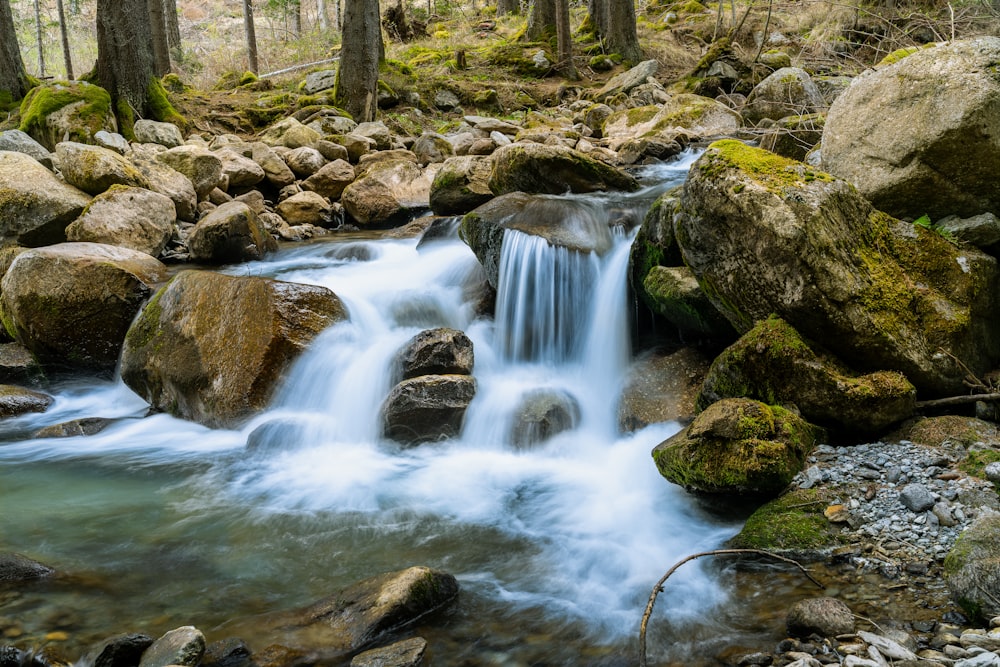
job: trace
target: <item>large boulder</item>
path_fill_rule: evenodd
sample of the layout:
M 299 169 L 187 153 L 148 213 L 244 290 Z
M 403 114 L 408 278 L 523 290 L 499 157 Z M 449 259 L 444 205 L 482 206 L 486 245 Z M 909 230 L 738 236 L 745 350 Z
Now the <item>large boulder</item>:
M 180 130 L 175 124 L 145 119 L 135 120 L 133 131 L 136 141 L 142 143 L 151 143 L 161 145 L 167 148 L 173 148 L 182 145 L 184 141 Z
M 434 178 L 429 195 L 429 203 L 433 212 L 438 215 L 457 215 L 464 214 L 489 201 L 495 196 L 489 188 L 489 179 L 492 169 L 492 160 L 485 156 L 459 156 L 446 159 Z
M 182 271 L 150 301 L 128 332 L 122 354 L 121 374 L 124 381 L 155 408 L 211 426 L 232 426 L 266 405 L 276 384 L 291 363 L 325 327 L 348 318 L 340 299 L 326 288 L 282 282 L 258 277 L 232 276 L 202 271 Z
M 270 146 L 262 142 L 254 142 L 250 144 L 252 152 L 252 159 L 263 169 L 267 182 L 274 187 L 279 189 L 295 182 L 296 176 L 287 165 L 283 159 L 272 150 Z
M 663 318 L 675 327 L 682 340 L 731 339 L 732 329 L 728 322 L 712 303 L 700 287 L 692 271 L 686 267 L 653 266 L 648 272 L 642 283 L 640 297 L 653 313 Z
M 79 215 L 92 198 L 82 191 L 61 181 L 51 172 L 30 156 L 21 152 L 0 151 L 0 239 L 26 246 L 47 245 L 65 240 L 65 227 Z
M 68 183 L 92 195 L 100 194 L 113 185 L 122 185 L 148 188 L 149 182 L 134 165 L 121 155 L 106 148 L 73 142 L 61 142 L 56 147 L 56 160 L 64 180 Z
M 393 388 L 381 407 L 381 420 L 384 436 L 405 445 L 412 445 L 455 437 L 460 434 L 466 411 L 476 392 L 476 381 L 470 375 L 424 375 L 402 381 Z
M 10 151 L 23 153 L 32 157 L 44 166 L 50 169 L 53 167 L 52 155 L 47 149 L 32 138 L 26 133 L 16 129 L 14 130 L 0 131 L 0 151 Z
M 396 365 L 403 380 L 424 375 L 442 375 L 446 374 L 471 375 L 474 363 L 473 343 L 463 331 L 447 328 L 436 328 L 423 331 L 415 336 L 397 353 Z
M 858 371 L 899 370 L 919 389 L 932 395 L 962 391 L 966 372 L 983 373 L 1000 360 L 1000 303 L 995 299 L 999 280 L 996 260 L 974 248 L 956 247 L 930 229 L 896 220 L 874 209 L 850 184 L 803 165 L 733 140 L 714 143 L 690 169 L 676 221 L 677 238 L 686 264 L 693 270 L 704 292 L 739 332 L 749 331 L 756 321 L 775 313 L 808 339 L 817 343 Z
M 695 94 L 674 94 L 665 103 L 621 110 L 610 114 L 604 122 L 601 132 L 611 149 L 617 150 L 627 142 L 640 138 L 672 140 L 679 136 L 689 139 L 697 139 L 730 135 L 738 131 L 743 124 L 740 114 L 718 101 Z
M 211 263 L 227 263 L 261 259 L 267 252 L 275 250 L 277 246 L 276 242 L 268 233 L 262 221 L 247 204 L 239 201 L 232 201 L 219 206 L 201 219 L 191 231 L 187 240 L 191 259 Z
M 54 400 L 50 395 L 14 385 L 0 384 L 0 418 L 13 417 L 33 412 L 45 412 Z
M 155 159 L 188 177 L 200 199 L 204 199 L 209 193 L 223 182 L 223 169 L 222 160 L 214 153 L 202 147 L 190 145 L 183 145 L 158 153 Z
M 170 198 L 174 205 L 177 219 L 186 222 L 194 222 L 198 217 L 197 205 L 198 201 L 198 196 L 190 179 L 185 175 L 157 160 L 133 157 L 132 162 L 146 178 L 149 184 L 148 189 Z
M 581 193 L 612 190 L 633 191 L 639 187 L 637 181 L 627 173 L 589 157 L 578 151 L 562 146 L 533 143 L 516 143 L 498 148 L 492 155 L 493 170 L 489 179 L 490 190 L 497 195 L 520 191 L 531 193 L 564 194 L 568 192 Z
M 879 435 L 892 425 L 912 416 L 915 408 L 916 390 L 899 372 L 883 371 L 860 376 L 851 373 L 833 358 L 816 351 L 787 323 L 775 316 L 760 322 L 715 359 L 706 377 L 698 399 L 699 410 L 723 398 L 744 397 L 779 405 L 795 404 L 804 418 L 819 425 L 854 434 Z
M 0 302 L 4 324 L 10 334 L 47 365 L 89 369 L 107 372 L 114 371 L 126 332 L 142 305 L 153 291 L 153 286 L 165 278 L 166 267 L 148 254 L 125 248 L 95 243 L 65 243 L 26 251 L 17 256 L 3 278 Z
M 953 214 L 965 217 L 989 211 L 1000 214 L 1000 181 L 995 177 L 1000 169 L 1000 74 L 994 64 L 1000 59 L 1000 38 L 990 36 L 919 50 L 891 65 L 861 75 L 831 106 L 823 134 L 821 154 L 824 170 L 852 182 L 878 208 L 895 216 L 914 219 L 926 214 L 935 220 Z
M 172 237 L 176 220 L 176 210 L 173 201 L 167 196 L 141 188 L 116 185 L 94 198 L 79 218 L 66 228 L 67 240 L 100 243 L 133 249 L 157 257 Z
M 790 116 L 816 113 L 826 108 L 825 100 L 808 73 L 799 68 L 785 67 L 775 71 L 758 84 L 750 94 L 742 113 L 744 118 L 749 122 L 756 123 L 764 119 L 776 120 Z
M 986 513 L 975 521 L 961 534 L 944 562 L 945 578 L 952 598 L 974 621 L 985 622 L 1000 614 L 1000 514 Z
M 345 188 L 355 180 L 356 176 L 355 168 L 347 160 L 338 159 L 326 164 L 302 183 L 303 190 L 311 191 L 335 201 L 340 198 Z
M 360 170 L 358 178 L 346 187 L 341 194 L 341 203 L 354 220 L 361 225 L 390 225 L 408 220 L 416 211 L 428 208 L 431 185 L 438 166 L 432 165 L 422 169 L 414 160 L 402 158 L 380 161 L 365 170 Z
M 691 490 L 708 493 L 766 495 L 777 496 L 802 469 L 807 456 L 822 436 L 822 431 L 788 410 L 747 399 L 736 398 L 717 402 L 698 415 L 688 427 L 654 448 L 653 457 L 660 472 L 667 480 Z
M 30 135 L 50 151 L 60 142 L 69 140 L 84 143 L 95 143 L 96 134 L 102 131 L 113 133 L 118 131 L 110 95 L 102 87 L 84 82 L 55 82 L 33 88 L 27 93 L 21 104 L 21 122 L 20 129 Z

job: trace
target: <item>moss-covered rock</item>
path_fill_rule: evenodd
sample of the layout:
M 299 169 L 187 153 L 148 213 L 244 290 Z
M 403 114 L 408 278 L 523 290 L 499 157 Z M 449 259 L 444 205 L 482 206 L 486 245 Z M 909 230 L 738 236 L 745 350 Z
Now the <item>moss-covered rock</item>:
M 791 159 L 801 161 L 805 159 L 806 154 L 816 146 L 820 141 L 825 120 L 825 114 L 808 114 L 785 117 L 781 119 L 768 129 L 761 139 L 760 144 L 761 148 Z
M 234 426 L 267 404 L 278 381 L 291 363 L 323 329 L 348 317 L 341 300 L 326 288 L 288 283 L 257 277 L 224 275 L 205 271 L 182 271 L 155 295 L 129 329 L 122 354 L 122 379 L 156 409 L 211 426 Z
M 818 352 L 781 318 L 772 317 L 762 321 L 716 358 L 704 382 L 698 401 L 699 410 L 723 398 L 746 397 L 772 404 L 795 404 L 804 418 L 826 427 L 847 433 L 877 435 L 890 426 L 912 416 L 917 392 L 902 374 L 887 371 L 855 376 L 829 355 Z
M 21 122 L 20 129 L 33 137 L 48 149 L 53 151 L 59 142 L 66 140 L 92 144 L 95 134 L 100 131 L 117 132 L 118 128 L 112 107 L 110 95 L 103 88 L 84 82 L 55 82 L 32 88 L 21 102 Z
M 675 326 L 683 340 L 701 339 L 730 340 L 734 333 L 730 324 L 719 312 L 701 289 L 693 273 L 685 266 L 676 267 L 654 266 L 647 274 L 642 284 L 641 298 L 654 314 L 663 318 Z
M 944 562 L 944 573 L 952 599 L 975 621 L 986 622 L 1000 613 L 1000 536 L 1000 514 L 988 513 L 980 517 L 961 534 Z
M 65 181 L 91 195 L 101 194 L 114 185 L 129 186 L 148 189 L 150 185 L 143 173 L 123 156 L 111 150 L 97 146 L 88 145 L 76 142 L 64 141 L 56 145 L 56 158 Z
M 693 94 L 674 94 L 661 105 L 644 106 L 617 111 L 608 116 L 603 125 L 602 134 L 612 149 L 616 149 L 626 142 L 640 138 L 658 138 L 669 141 L 683 135 L 684 140 L 712 138 L 734 134 L 742 125 L 742 119 L 738 113 L 721 103 L 709 98 Z
M 765 550 L 801 560 L 818 560 L 827 552 L 841 543 L 837 531 L 823 514 L 832 499 L 828 496 L 826 491 L 817 489 L 795 489 L 761 506 L 748 518 L 740 532 L 730 540 L 728 546 L 735 548 L 748 548 Z
M 581 193 L 612 190 L 635 191 L 639 185 L 633 177 L 624 172 L 567 147 L 528 143 L 514 143 L 500 148 L 493 153 L 493 170 L 489 180 L 489 186 L 492 192 L 498 195 L 518 191 L 532 193 L 563 194 L 567 192 Z
M 823 435 L 822 430 L 808 423 L 790 411 L 751 400 L 737 398 L 723 400 L 713 404 L 695 418 L 689 426 L 653 449 L 653 457 L 660 472 L 667 480 L 694 491 L 722 494 L 745 494 L 775 496 L 787 487 L 793 478 L 803 467 L 806 457 Z
M 749 122 L 756 123 L 763 119 L 778 119 L 793 115 L 812 114 L 823 110 L 826 106 L 826 102 L 808 73 L 797 67 L 784 67 L 772 73 L 757 85 L 750 94 L 743 110 L 743 117 Z
M 492 170 L 492 162 L 488 156 L 457 156 L 446 159 L 437 173 L 431 185 L 429 200 L 432 211 L 438 215 L 455 215 L 464 214 L 491 200 L 494 196 L 488 184 L 490 174 Z

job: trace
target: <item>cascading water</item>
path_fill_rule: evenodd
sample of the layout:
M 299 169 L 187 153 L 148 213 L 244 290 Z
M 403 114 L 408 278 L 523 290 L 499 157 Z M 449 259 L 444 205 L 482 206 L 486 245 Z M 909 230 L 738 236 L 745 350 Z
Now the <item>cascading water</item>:
M 85 383 L 62 388 L 51 411 L 3 423 L 0 468 L 2 547 L 29 553 L 66 571 L 94 573 L 100 585 L 27 594 L 19 607 L 28 633 L 45 631 L 51 607 L 87 610 L 80 640 L 138 628 L 151 632 L 190 623 L 208 630 L 227 619 L 303 604 L 378 572 L 421 563 L 456 574 L 463 588 L 461 602 L 435 652 L 435 664 L 578 663 L 583 651 L 629 656 L 649 587 L 671 563 L 696 550 L 717 546 L 735 527 L 709 519 L 679 490 L 659 478 L 648 452 L 679 427 L 663 423 L 623 437 L 616 429 L 616 403 L 629 358 L 629 309 L 625 280 L 630 237 L 618 229 L 610 250 L 601 256 L 556 249 L 536 237 L 510 230 L 505 235 L 495 320 L 476 316 L 477 288 L 482 282 L 480 265 L 460 240 L 341 240 L 286 249 L 268 261 L 231 270 L 330 287 L 350 310 L 350 321 L 326 330 L 296 363 L 270 409 L 238 431 L 212 430 L 161 415 L 143 418 L 144 404 L 120 384 Z M 459 438 L 405 449 L 380 437 L 379 406 L 394 382 L 393 356 L 408 339 L 423 329 L 439 326 L 463 329 L 475 343 L 477 391 Z M 541 392 L 562 397 L 576 410 L 570 429 L 526 448 L 511 439 L 523 401 Z M 677 575 L 662 603 L 674 622 L 702 623 L 722 595 L 709 577 L 695 567 Z M 688 159 L 652 174 L 661 184 L 636 196 L 592 196 L 583 200 L 592 212 L 619 206 L 641 207 L 687 171 Z M 105 431 L 90 437 L 26 440 L 26 434 L 44 425 L 86 416 L 115 419 Z

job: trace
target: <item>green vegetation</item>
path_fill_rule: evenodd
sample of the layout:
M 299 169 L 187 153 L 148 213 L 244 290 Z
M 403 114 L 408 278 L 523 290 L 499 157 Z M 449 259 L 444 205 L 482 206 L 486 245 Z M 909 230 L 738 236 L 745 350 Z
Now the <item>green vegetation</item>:
M 54 136 L 46 124 L 46 117 L 70 105 L 76 105 L 66 123 L 70 141 L 88 142 L 100 130 L 115 130 L 115 125 L 111 113 L 111 98 L 103 88 L 84 82 L 55 82 L 31 89 L 22 101 L 20 107 L 21 129 L 51 150 L 57 142 L 64 140 L 64 135 Z
M 743 528 L 728 544 L 734 548 L 749 548 L 780 552 L 792 552 L 803 553 L 836 546 L 840 541 L 823 512 L 830 500 L 825 493 L 815 489 L 796 489 L 763 505 L 748 518 Z

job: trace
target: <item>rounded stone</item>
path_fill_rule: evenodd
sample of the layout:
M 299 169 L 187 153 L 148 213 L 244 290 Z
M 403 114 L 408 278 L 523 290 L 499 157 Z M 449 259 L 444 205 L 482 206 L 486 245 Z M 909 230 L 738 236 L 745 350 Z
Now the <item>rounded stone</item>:
M 832 637 L 843 634 L 849 634 L 854 632 L 855 623 L 853 614 L 846 604 L 834 598 L 826 597 L 821 597 L 799 601 L 790 608 L 786 618 L 786 625 L 789 633 L 794 636 L 806 637 L 814 633 L 826 637 Z

